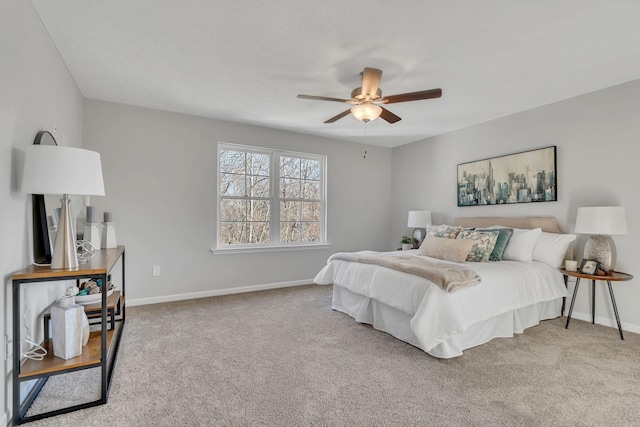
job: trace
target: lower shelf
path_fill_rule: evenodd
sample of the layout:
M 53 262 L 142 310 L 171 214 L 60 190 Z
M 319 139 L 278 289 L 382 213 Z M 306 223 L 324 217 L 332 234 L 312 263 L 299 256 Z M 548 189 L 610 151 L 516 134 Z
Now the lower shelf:
M 95 365 L 99 365 L 101 361 L 101 331 L 90 332 L 88 344 L 84 347 L 81 355 L 71 359 L 66 360 L 54 356 L 53 351 L 52 339 L 45 341 L 42 345 L 47 351 L 47 355 L 43 360 L 39 361 L 28 359 L 21 365 L 19 377 L 21 379 L 38 376 L 45 374 L 52 374 L 56 372 Z M 107 348 L 110 349 L 114 331 L 113 329 L 107 331 Z

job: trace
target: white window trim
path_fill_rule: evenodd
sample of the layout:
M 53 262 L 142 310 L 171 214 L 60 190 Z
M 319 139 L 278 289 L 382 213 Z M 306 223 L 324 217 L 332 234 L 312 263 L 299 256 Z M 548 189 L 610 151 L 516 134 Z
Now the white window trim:
M 276 245 L 257 245 L 245 246 L 235 245 L 222 248 L 212 248 L 210 249 L 213 254 L 219 255 L 247 253 L 274 252 L 296 250 L 310 250 L 327 249 L 333 246 L 329 243 L 313 243 L 309 244 L 298 244 Z
M 213 254 L 225 254 L 259 252 L 316 249 L 325 249 L 331 246 L 327 241 L 327 162 L 327 156 L 322 155 L 254 146 L 222 142 L 218 142 L 216 149 L 216 240 L 215 245 L 210 249 Z M 271 155 L 270 170 L 270 187 L 272 191 L 269 199 L 272 203 L 270 222 L 270 230 L 276 230 L 270 234 L 278 243 L 235 245 L 220 245 L 220 204 L 221 198 L 219 181 L 220 173 L 220 153 L 221 149 L 257 152 Z M 279 187 L 280 173 L 275 161 L 281 156 L 289 156 L 314 160 L 321 160 L 322 166 L 320 173 L 321 191 L 320 204 L 321 202 L 320 241 L 316 243 L 311 242 L 299 243 L 301 242 L 285 243 L 279 242 L 280 222 L 280 206 Z

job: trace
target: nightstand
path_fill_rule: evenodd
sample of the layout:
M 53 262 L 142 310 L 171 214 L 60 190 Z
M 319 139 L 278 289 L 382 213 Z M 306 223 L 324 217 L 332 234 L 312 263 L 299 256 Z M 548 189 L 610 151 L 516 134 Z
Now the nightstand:
M 624 340 L 623 334 L 611 282 L 624 281 L 629 281 L 634 277 L 630 274 L 619 272 L 611 272 L 610 274 L 600 275 L 596 275 L 584 274 L 578 271 L 571 271 L 561 268 L 560 271 L 565 277 L 565 283 L 569 276 L 577 278 L 567 318 L 565 329 L 568 328 L 580 281 L 583 278 L 592 281 L 592 305 L 591 309 L 592 313 L 592 324 L 595 324 L 595 281 L 607 281 L 609 292 L 614 311 L 619 332 L 621 339 Z

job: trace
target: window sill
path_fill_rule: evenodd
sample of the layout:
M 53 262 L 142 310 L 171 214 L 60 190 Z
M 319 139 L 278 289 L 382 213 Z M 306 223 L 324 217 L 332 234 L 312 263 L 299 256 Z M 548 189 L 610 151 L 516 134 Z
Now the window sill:
M 240 247 L 218 248 L 210 248 L 211 252 L 215 255 L 237 254 L 246 253 L 276 252 L 283 251 L 311 250 L 326 249 L 330 248 L 331 244 L 303 244 L 299 245 L 278 245 L 255 247 L 246 247 L 248 246 Z

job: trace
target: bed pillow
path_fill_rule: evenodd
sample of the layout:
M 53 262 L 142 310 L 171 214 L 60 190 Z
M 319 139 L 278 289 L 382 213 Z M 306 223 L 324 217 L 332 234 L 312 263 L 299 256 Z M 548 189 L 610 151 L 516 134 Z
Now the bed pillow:
M 513 228 L 513 233 L 504 251 L 502 259 L 507 260 L 531 262 L 533 257 L 533 253 L 536 243 L 542 232 L 541 228 L 531 229 L 533 230 L 521 229 L 517 229 Z
M 572 234 L 563 234 L 542 232 L 537 242 L 533 252 L 532 260 L 543 262 L 553 267 L 558 268 L 562 265 L 563 260 L 570 245 L 576 238 L 576 236 Z
M 426 230 L 426 234 L 428 235 L 442 238 L 455 239 L 463 227 L 458 226 L 444 225 L 429 225 Z
M 496 244 L 499 233 L 496 231 L 491 230 L 483 232 L 482 231 L 462 230 L 458 234 L 457 239 L 473 240 L 474 244 L 470 252 L 467 257 L 467 261 L 476 262 L 485 262 L 489 261 L 490 256 Z
M 503 257 L 504 252 L 508 243 L 510 239 L 513 234 L 513 229 L 509 228 L 499 228 L 495 229 L 476 229 L 476 231 L 497 231 L 499 234 L 494 248 L 489 258 L 490 261 L 501 261 Z
M 418 250 L 417 255 L 427 256 L 439 259 L 456 262 L 464 262 L 472 249 L 475 242 L 472 240 L 468 240 L 437 237 L 431 235 L 427 235 Z

